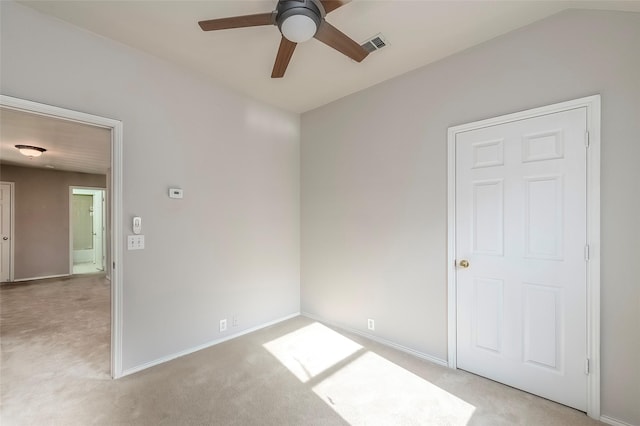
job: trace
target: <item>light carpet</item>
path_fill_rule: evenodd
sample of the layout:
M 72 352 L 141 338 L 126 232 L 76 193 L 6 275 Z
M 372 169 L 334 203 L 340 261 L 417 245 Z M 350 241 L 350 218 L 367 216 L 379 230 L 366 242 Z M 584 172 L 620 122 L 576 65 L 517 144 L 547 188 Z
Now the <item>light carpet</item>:
M 102 276 L 87 276 L 67 279 L 4 285 L 0 288 L 1 304 L 1 425 L 405 425 L 600 425 L 578 411 L 462 371 L 453 371 L 349 333 L 329 327 L 304 317 L 298 317 L 118 380 L 109 379 L 109 284 Z

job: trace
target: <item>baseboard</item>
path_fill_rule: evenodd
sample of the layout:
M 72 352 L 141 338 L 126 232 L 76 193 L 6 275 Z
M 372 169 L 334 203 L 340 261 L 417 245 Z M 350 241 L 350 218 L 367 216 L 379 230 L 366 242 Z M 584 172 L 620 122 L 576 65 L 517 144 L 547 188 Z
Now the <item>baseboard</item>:
M 218 339 L 169 355 L 157 359 L 125 370 L 122 373 L 118 378 L 133 374 L 154 366 L 173 360 L 178 358 L 216 345 L 262 329 L 290 319 L 300 316 L 300 312 L 297 312 L 260 325 L 246 329 L 240 332 Z
M 26 281 L 37 280 L 55 278 L 68 277 L 72 275 L 68 274 L 60 274 L 58 275 L 53 275 L 43 276 L 28 278 L 15 279 L 10 282 L 22 282 Z
M 301 315 L 313 320 L 321 322 L 346 331 L 351 333 L 356 334 L 384 345 L 436 364 L 446 367 L 448 366 L 447 361 L 412 349 L 398 344 L 396 343 L 362 331 L 334 323 L 318 316 L 306 312 L 302 312 Z
M 600 421 L 607 424 L 615 426 L 635 426 L 631 424 L 608 416 L 600 416 Z

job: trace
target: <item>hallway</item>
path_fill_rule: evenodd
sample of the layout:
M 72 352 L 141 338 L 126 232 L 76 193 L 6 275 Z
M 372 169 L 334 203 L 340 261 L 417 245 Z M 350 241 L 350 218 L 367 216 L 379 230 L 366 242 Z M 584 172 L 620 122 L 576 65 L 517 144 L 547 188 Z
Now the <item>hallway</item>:
M 2 360 L 0 374 L 2 378 L 1 398 L 3 423 L 10 424 L 12 419 L 20 411 L 38 412 L 46 418 L 56 419 L 56 412 L 44 413 L 52 408 L 64 409 L 51 403 L 52 398 L 58 401 L 69 400 L 63 395 L 67 392 L 78 392 L 78 386 L 68 387 L 63 384 L 77 383 L 81 391 L 86 391 L 104 381 L 110 381 L 110 285 L 103 275 L 84 276 L 32 281 L 1 285 L 0 290 Z

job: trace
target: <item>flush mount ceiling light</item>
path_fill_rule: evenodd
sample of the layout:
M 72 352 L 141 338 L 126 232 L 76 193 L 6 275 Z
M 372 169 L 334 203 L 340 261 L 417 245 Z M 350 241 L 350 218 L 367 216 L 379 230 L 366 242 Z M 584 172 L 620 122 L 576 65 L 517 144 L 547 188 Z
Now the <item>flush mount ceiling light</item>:
M 38 157 L 42 155 L 42 153 L 46 152 L 46 149 L 39 147 L 27 145 L 15 145 L 15 148 L 17 148 L 21 154 L 31 158 Z

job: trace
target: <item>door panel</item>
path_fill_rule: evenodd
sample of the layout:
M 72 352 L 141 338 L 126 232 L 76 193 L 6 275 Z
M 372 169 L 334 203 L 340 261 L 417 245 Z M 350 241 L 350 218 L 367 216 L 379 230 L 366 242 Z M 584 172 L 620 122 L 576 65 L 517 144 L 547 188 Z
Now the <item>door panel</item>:
M 584 255 L 586 240 L 586 107 L 458 133 L 456 137 L 456 259 L 468 259 L 470 266 L 456 269 L 457 295 L 457 360 L 458 367 L 582 410 L 586 410 L 587 378 L 584 369 L 587 351 L 586 296 L 586 266 Z
M 557 175 L 553 176 L 524 177 L 525 205 L 525 221 L 524 225 L 525 237 L 525 257 L 533 259 L 544 259 L 563 260 L 563 240 L 564 236 L 563 227 L 563 211 L 564 201 L 562 176 Z
M 473 250 L 473 254 L 495 255 L 502 256 L 503 252 L 503 232 L 504 228 L 503 219 L 503 182 L 500 178 L 499 180 L 477 181 L 472 183 L 473 187 L 473 220 L 472 224 Z
M 11 234 L 11 205 L 12 201 L 11 196 L 11 186 L 3 182 L 0 186 L 0 282 L 5 282 L 11 279 L 10 273 L 11 257 L 11 240 L 13 236 Z
M 555 287 L 551 287 L 528 283 L 524 283 L 524 327 L 523 334 L 524 362 L 548 368 L 559 371 L 560 362 L 565 356 L 560 350 L 560 335 L 563 329 L 562 322 L 562 311 L 564 304 L 562 300 L 562 289 Z
M 473 307 L 474 319 L 472 325 L 473 329 L 474 343 L 477 348 L 493 351 L 498 354 L 501 353 L 502 341 L 503 284 L 502 280 L 482 278 L 476 278 L 474 281 L 474 303 Z

